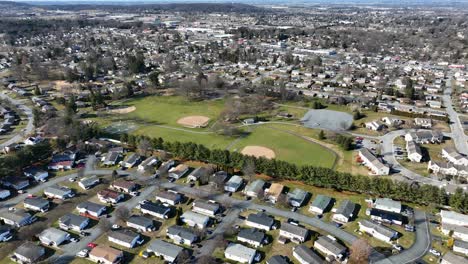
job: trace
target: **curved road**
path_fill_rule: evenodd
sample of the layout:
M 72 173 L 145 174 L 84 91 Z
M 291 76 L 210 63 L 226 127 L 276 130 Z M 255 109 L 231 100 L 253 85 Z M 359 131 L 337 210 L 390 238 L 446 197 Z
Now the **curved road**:
M 14 99 L 3 93 L 0 93 L 0 98 L 10 101 L 13 104 L 18 105 L 18 108 L 23 111 L 26 116 L 27 116 L 28 122 L 24 130 L 21 132 L 15 135 L 11 138 L 5 142 L 0 144 L 0 148 L 4 149 L 4 147 L 24 140 L 24 135 L 28 135 L 32 133 L 34 128 L 33 121 L 33 116 L 31 108 L 30 108 L 23 103 L 23 100 L 20 100 Z

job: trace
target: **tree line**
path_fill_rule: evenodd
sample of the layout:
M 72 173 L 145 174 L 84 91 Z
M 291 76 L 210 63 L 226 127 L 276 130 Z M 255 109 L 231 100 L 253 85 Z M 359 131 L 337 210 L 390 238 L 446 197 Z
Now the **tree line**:
M 142 140 L 150 142 L 152 148 L 156 150 L 163 150 L 169 152 L 176 157 L 183 159 L 201 161 L 217 165 L 221 169 L 227 170 L 234 168 L 239 170 L 251 163 L 255 164 L 256 172 L 268 175 L 275 179 L 292 180 L 297 180 L 314 186 L 333 189 L 339 191 L 349 191 L 381 197 L 386 197 L 406 202 L 435 206 L 450 206 L 459 211 L 464 212 L 468 212 L 468 195 L 459 188 L 453 195 L 448 195 L 445 189 L 430 185 L 420 185 L 416 183 L 410 183 L 395 181 L 387 178 L 375 177 L 370 177 L 362 175 L 355 175 L 345 172 L 341 172 L 326 168 L 310 166 L 301 166 L 284 161 L 274 159 L 258 158 L 250 156 L 246 156 L 238 152 L 231 152 L 227 150 L 215 149 L 210 149 L 203 145 L 190 142 L 167 142 L 160 138 L 151 138 L 144 136 L 139 136 L 122 134 L 120 140 L 135 148 Z

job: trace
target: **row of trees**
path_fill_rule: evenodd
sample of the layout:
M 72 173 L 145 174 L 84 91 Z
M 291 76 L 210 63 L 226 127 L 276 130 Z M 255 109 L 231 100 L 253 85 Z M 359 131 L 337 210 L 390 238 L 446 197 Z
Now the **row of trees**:
M 52 153 L 52 149 L 51 145 L 47 142 L 42 142 L 42 143 L 30 146 L 27 146 L 22 149 L 10 154 L 0 156 L 0 178 L 3 177 L 15 175 L 20 175 L 23 168 L 32 164 L 38 161 L 48 158 Z
M 121 139 L 129 145 L 136 147 L 142 140 L 149 142 L 153 149 L 164 150 L 169 152 L 175 156 L 184 159 L 197 160 L 214 164 L 223 169 L 227 170 L 232 168 L 239 169 L 245 168 L 248 164 L 254 164 L 256 172 L 268 175 L 276 179 L 293 180 L 299 180 L 311 185 L 326 188 L 331 188 L 340 191 L 350 191 L 367 194 L 374 196 L 386 197 L 407 202 L 436 206 L 444 206 L 448 205 L 462 212 L 468 212 L 468 195 L 460 189 L 453 194 L 449 196 L 444 189 L 429 185 L 410 184 L 410 183 L 394 181 L 387 178 L 371 177 L 335 171 L 331 169 L 311 166 L 299 166 L 288 162 L 272 159 L 258 158 L 243 155 L 237 152 L 230 152 L 226 150 L 214 149 L 210 149 L 202 145 L 191 142 L 184 143 L 180 142 L 166 142 L 161 138 L 152 138 L 127 135 L 122 135 Z

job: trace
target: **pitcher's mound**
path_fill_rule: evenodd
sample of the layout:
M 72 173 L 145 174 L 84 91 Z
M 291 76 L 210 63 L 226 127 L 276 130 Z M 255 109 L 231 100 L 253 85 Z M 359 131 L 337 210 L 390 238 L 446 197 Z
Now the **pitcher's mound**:
M 207 126 L 209 122 L 210 118 L 209 118 L 205 116 L 189 116 L 181 118 L 176 122 L 179 124 L 186 127 L 193 128 L 202 128 Z
M 135 106 L 131 106 L 129 107 L 125 107 L 110 109 L 109 112 L 115 114 L 126 114 L 132 112 L 136 110 L 136 107 Z
M 275 158 L 275 152 L 272 150 L 268 148 L 260 146 L 245 146 L 241 152 L 242 154 L 257 157 L 263 157 L 268 159 L 272 159 Z

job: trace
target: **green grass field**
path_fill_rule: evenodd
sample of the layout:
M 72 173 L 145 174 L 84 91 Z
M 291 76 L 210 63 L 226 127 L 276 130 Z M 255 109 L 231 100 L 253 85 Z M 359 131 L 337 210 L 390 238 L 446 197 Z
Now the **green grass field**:
M 264 146 L 274 151 L 277 159 L 295 163 L 301 165 L 311 165 L 331 168 L 337 159 L 335 154 L 325 147 L 315 143 L 307 141 L 297 136 L 275 129 L 274 125 L 258 125 L 254 129 L 242 128 L 247 131 L 252 131 L 246 136 L 241 138 L 224 136 L 214 133 L 208 128 L 186 128 L 176 123 L 180 118 L 192 115 L 202 115 L 211 118 L 210 125 L 214 123 L 224 107 L 224 100 L 220 100 L 201 102 L 188 101 L 178 96 L 153 96 L 120 102 L 120 105 L 135 106 L 136 110 L 127 114 L 109 114 L 93 119 L 104 127 L 114 124 L 128 122 L 136 127 L 131 133 L 156 137 L 160 137 L 167 141 L 194 142 L 205 145 L 210 148 L 227 149 L 234 151 L 241 151 L 245 146 L 252 145 Z M 294 114 L 301 115 L 302 111 L 295 111 Z M 283 107 L 281 111 L 289 110 Z

